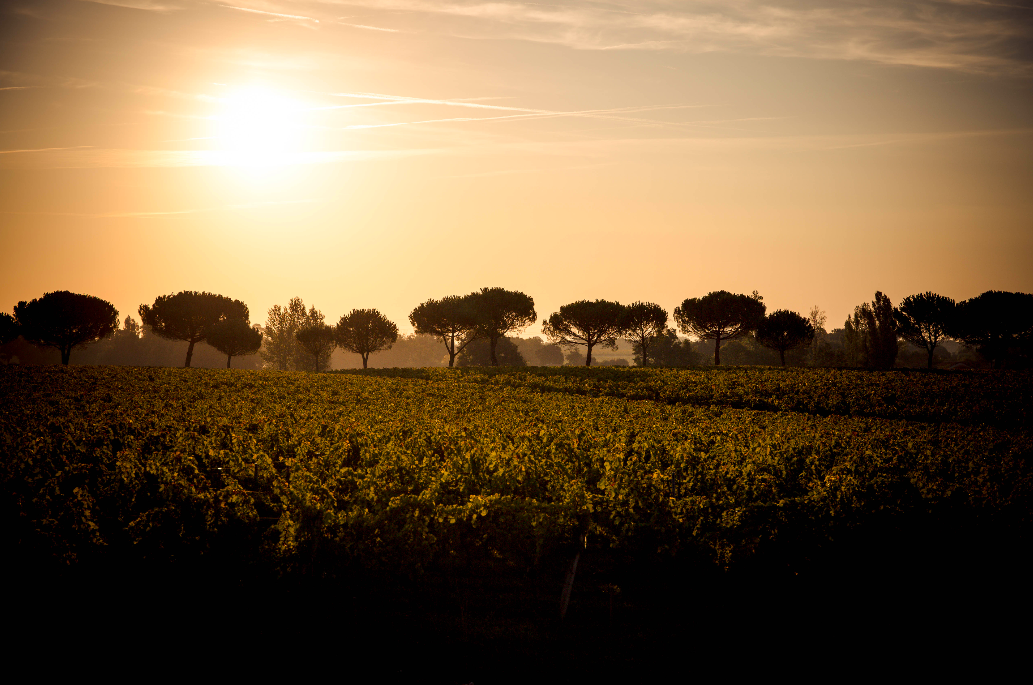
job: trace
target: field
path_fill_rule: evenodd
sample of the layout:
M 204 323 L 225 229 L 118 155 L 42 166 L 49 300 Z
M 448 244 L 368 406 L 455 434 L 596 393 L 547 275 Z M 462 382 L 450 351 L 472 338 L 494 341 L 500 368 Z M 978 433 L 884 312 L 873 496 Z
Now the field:
M 801 608 L 832 586 L 866 585 L 874 595 L 994 578 L 998 590 L 1026 571 L 1017 558 L 1031 531 L 1033 377 L 1028 373 L 929 373 L 759 369 L 655 370 L 651 369 L 399 370 L 310 374 L 257 371 L 94 367 L 0 368 L 4 541 L 26 578 L 78 587 L 103 581 L 106 587 L 220 588 L 221 602 L 275 592 L 334 605 L 341 614 L 429 631 L 423 647 L 460 643 L 484 653 L 595 659 L 597 663 L 633 664 L 650 645 L 671 637 L 666 628 L 676 612 L 690 612 L 697 631 L 729 606 L 786 601 Z M 566 617 L 560 621 L 561 595 L 577 556 Z

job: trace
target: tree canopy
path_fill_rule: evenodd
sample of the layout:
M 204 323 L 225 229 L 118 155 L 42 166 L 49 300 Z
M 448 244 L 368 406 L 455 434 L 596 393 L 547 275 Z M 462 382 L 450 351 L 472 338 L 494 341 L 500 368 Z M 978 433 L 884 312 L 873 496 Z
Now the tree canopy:
M 686 334 L 693 334 L 702 340 L 715 340 L 715 365 L 720 365 L 720 349 L 722 340 L 728 340 L 740 337 L 757 329 L 764 316 L 766 308 L 756 290 L 752 296 L 731 293 L 722 290 L 710 293 L 701 298 L 686 299 L 674 312 L 674 317 L 681 331 Z
M 416 307 L 409 315 L 409 319 L 417 334 L 431 335 L 441 338 L 444 343 L 449 356 L 449 367 L 453 367 L 457 355 L 477 337 L 478 322 L 475 298 L 475 294 L 463 296 L 448 296 L 439 300 L 430 299 Z
M 553 313 L 543 325 L 543 332 L 555 344 L 566 347 L 577 346 L 586 346 L 585 366 L 590 366 L 592 349 L 597 345 L 615 350 L 617 339 L 622 333 L 622 318 L 626 307 L 617 302 L 602 300 L 580 300 L 560 307 L 559 312 Z
M 537 352 L 535 359 L 538 365 L 545 366 L 562 366 L 564 361 L 564 356 L 562 348 L 554 344 L 548 344 L 541 347 Z
M 659 367 L 684 367 L 700 365 L 701 355 L 695 350 L 689 340 L 683 340 L 679 338 L 675 329 L 668 327 L 651 341 L 651 353 L 649 359 L 649 365 Z M 641 357 L 641 353 L 637 344 L 633 346 L 635 364 L 646 366 Z
M 622 327 L 625 338 L 635 346 L 638 363 L 642 366 L 648 365 L 648 350 L 651 342 L 666 331 L 668 319 L 668 312 L 658 304 L 643 302 L 636 302 L 625 307 L 622 319 Z
M 929 292 L 906 297 L 894 312 L 894 318 L 897 334 L 912 344 L 925 349 L 927 353 L 927 368 L 932 369 L 934 350 L 944 338 L 949 336 L 949 331 L 954 327 L 957 310 L 955 301 L 950 298 Z
M 872 303 L 865 303 L 856 307 L 853 316 L 847 319 L 844 325 L 844 345 L 849 361 L 855 365 L 878 369 L 893 369 L 898 350 L 896 327 L 894 319 L 894 310 L 888 297 L 878 290 Z
M 466 347 L 457 358 L 457 365 L 461 367 L 482 366 L 488 366 L 492 365 L 491 361 L 489 340 L 480 337 Z M 528 365 L 514 341 L 507 337 L 499 338 L 496 350 L 498 366 L 522 367 Z
M 778 351 L 782 367 L 786 366 L 785 355 L 786 351 L 809 344 L 815 338 L 815 330 L 809 320 L 794 312 L 786 310 L 777 310 L 762 320 L 756 331 L 756 340 L 762 345 L 771 349 Z
M 336 328 L 336 340 L 339 347 L 361 355 L 364 369 L 368 368 L 368 356 L 374 352 L 389 349 L 398 338 L 398 330 L 396 325 L 387 319 L 377 309 L 353 309 L 349 314 L 341 317 Z
M 313 359 L 296 338 L 296 333 L 303 328 L 325 324 L 325 316 L 312 305 L 307 311 L 301 298 L 295 297 L 290 299 L 286 306 L 275 305 L 268 310 L 266 324 L 263 330 L 264 336 L 264 344 L 260 353 L 264 362 L 280 370 L 311 370 L 317 367 L 327 368 L 330 361 L 330 352 L 326 353 L 317 359 Z
M 263 335 L 260 329 L 253 327 L 246 321 L 242 319 L 225 319 L 214 324 L 210 327 L 205 341 L 217 350 L 227 355 L 226 368 L 230 368 L 232 357 L 254 354 L 260 349 L 263 339 Z M 131 319 L 127 319 L 127 329 Z
M 991 364 L 992 368 L 1000 368 L 1008 364 L 1009 358 L 1028 355 L 1033 341 L 1033 294 L 991 290 L 958 304 L 957 318 L 954 327 L 954 336 L 964 340 L 967 344 L 977 346 L 978 350 Z
M 67 366 L 72 349 L 84 346 L 109 335 L 119 327 L 118 312 L 112 304 L 94 296 L 72 293 L 67 290 L 45 293 L 42 297 L 27 302 L 21 301 L 14 307 L 14 319 L 17 325 L 17 332 L 27 341 L 38 347 L 53 347 L 60 351 L 62 364 Z
M 249 320 L 248 308 L 243 302 L 221 295 L 205 292 L 183 291 L 177 294 L 158 297 L 151 306 L 141 304 L 139 311 L 143 324 L 149 326 L 154 333 L 163 338 L 189 342 L 184 366 L 190 366 L 195 344 L 205 340 L 209 329 L 217 322 L 228 319 Z
M 500 339 L 510 333 L 519 331 L 534 323 L 537 319 L 533 299 L 522 292 L 506 290 L 500 287 L 484 288 L 472 294 L 477 323 L 476 335 L 489 341 L 491 365 L 498 366 L 496 351 L 497 344 Z
M 321 370 L 321 360 L 329 360 L 333 350 L 337 345 L 335 327 L 322 323 L 316 323 L 303 327 L 295 332 L 295 337 L 303 349 L 313 358 L 316 373 Z
M 0 345 L 4 345 L 16 339 L 20 334 L 18 325 L 15 319 L 10 314 L 4 313 L 0 313 Z

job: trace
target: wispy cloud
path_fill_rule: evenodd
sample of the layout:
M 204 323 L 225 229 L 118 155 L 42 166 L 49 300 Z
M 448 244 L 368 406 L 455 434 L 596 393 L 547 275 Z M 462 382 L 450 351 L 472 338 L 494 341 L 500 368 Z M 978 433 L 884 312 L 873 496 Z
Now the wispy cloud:
M 516 114 L 488 117 L 456 117 L 427 119 L 415 121 L 348 125 L 344 129 L 357 129 L 380 128 L 433 123 L 510 120 L 575 117 L 611 120 L 658 126 L 679 125 L 679 122 L 667 122 L 658 120 L 619 116 L 623 114 L 664 110 L 674 110 L 699 108 L 705 105 L 683 104 L 635 106 L 628 107 L 564 111 L 485 104 L 471 100 L 432 99 L 371 93 L 334 93 L 334 96 L 361 99 L 371 99 L 379 102 L 320 107 L 320 109 L 342 109 L 378 105 L 437 105 L 495 111 L 515 112 Z
M 172 3 L 156 2 L 149 0 L 83 0 L 95 4 L 101 4 L 140 10 L 163 12 L 173 11 L 183 9 L 183 5 Z
M 997 3 L 974 0 L 918 0 L 904 4 L 893 0 L 865 0 L 803 3 L 792 0 L 706 0 L 689 3 L 673 3 L 662 0 L 617 0 L 605 4 L 575 0 L 555 5 L 492 0 L 323 0 L 375 11 L 387 11 L 450 19 L 420 28 L 476 39 L 522 40 L 562 44 L 578 50 L 641 50 L 695 52 L 729 52 L 837 60 L 852 60 L 979 72 L 1033 73 L 1033 7 L 1016 3 Z
M 56 147 L 40 148 L 24 149 L 4 150 L 0 150 L 0 154 L 31 153 L 47 152 L 67 150 L 74 150 L 91 148 L 94 146 L 72 146 L 70 147 Z
M 241 210 L 283 205 L 306 204 L 317 202 L 313 199 L 299 199 L 295 200 L 270 201 L 240 204 L 232 204 L 214 207 L 166 211 L 132 212 L 75 213 L 71 212 L 34 212 L 0 211 L 0 214 L 18 215 L 66 216 L 73 217 L 96 218 L 151 218 L 172 217 L 184 215 Z
M 338 24 L 360 29 L 392 33 L 399 33 L 400 30 L 360 24 L 341 22 L 337 22 Z
M 214 150 L 154 150 L 91 148 L 53 148 L 37 150 L 13 150 L 7 152 L 38 152 L 47 154 L 0 156 L 0 169 L 114 168 L 176 168 L 229 166 L 248 167 L 256 166 L 236 153 Z M 437 148 L 411 148 L 390 150 L 344 150 L 309 152 L 279 155 L 275 166 L 290 166 L 331 163 L 372 161 L 441 154 L 444 150 Z
M 224 4 L 220 7 L 251 13 L 270 16 L 280 19 L 320 23 L 318 19 L 306 16 L 283 13 L 274 12 L 244 7 L 228 5 Z

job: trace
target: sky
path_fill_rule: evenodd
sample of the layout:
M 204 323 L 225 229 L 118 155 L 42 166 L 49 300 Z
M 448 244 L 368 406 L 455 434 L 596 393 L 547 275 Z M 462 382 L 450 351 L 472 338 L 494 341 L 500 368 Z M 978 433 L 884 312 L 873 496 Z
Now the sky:
M 476 0 L 1 0 L 0 5 L 0 312 L 54 290 L 98 295 L 136 319 L 139 305 L 182 290 L 210 291 L 245 301 L 255 323 L 265 323 L 267 309 L 299 296 L 334 322 L 353 308 L 377 308 L 409 333 L 408 313 L 422 301 L 498 285 L 533 296 L 540 319 L 579 299 L 657 302 L 670 312 L 684 300 L 718 290 L 762 294 L 769 311 L 824 309 L 830 331 L 878 290 L 897 302 L 928 290 L 962 301 L 989 289 L 1033 292 L 1033 0 L 915 2 L 790 0 L 527 2 Z

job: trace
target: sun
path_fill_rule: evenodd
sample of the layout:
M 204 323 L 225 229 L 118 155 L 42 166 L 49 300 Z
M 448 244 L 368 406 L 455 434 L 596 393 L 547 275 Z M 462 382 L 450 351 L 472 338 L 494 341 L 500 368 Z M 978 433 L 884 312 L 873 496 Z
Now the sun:
M 290 163 L 301 153 L 304 109 L 301 104 L 287 96 L 269 89 L 254 87 L 235 90 L 221 99 L 222 108 L 214 118 L 217 126 L 216 137 L 227 164 L 255 169 L 274 167 Z

